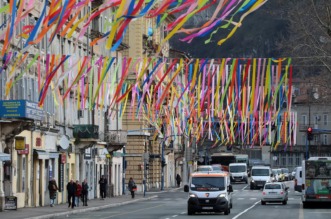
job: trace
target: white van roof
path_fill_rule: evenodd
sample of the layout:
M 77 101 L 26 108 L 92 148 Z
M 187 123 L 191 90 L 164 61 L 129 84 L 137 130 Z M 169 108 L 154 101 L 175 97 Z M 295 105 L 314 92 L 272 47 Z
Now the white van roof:
M 311 157 L 307 160 L 331 160 L 331 157 Z
M 252 169 L 271 169 L 270 166 L 263 166 L 259 165 L 261 166 L 253 166 Z
M 230 163 L 229 166 L 243 166 L 243 165 L 247 166 L 247 164 L 245 163 Z

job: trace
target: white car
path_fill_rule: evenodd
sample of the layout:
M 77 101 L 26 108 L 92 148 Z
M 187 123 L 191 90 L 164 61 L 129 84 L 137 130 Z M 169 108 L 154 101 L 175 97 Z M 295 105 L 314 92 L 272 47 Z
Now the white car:
M 273 182 L 271 183 L 266 183 L 264 186 L 262 193 L 261 204 L 264 205 L 268 202 L 280 202 L 284 205 L 286 205 L 288 200 L 288 191 L 289 187 L 285 187 L 287 186 L 283 183 L 281 182 Z

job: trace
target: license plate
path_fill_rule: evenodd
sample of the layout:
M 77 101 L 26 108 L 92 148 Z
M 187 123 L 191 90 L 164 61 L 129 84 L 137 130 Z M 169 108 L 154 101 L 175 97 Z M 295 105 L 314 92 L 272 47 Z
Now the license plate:
M 263 186 L 263 184 L 257 184 L 257 186 Z
M 277 194 L 277 192 L 269 192 L 269 194 Z
M 214 208 L 212 207 L 202 207 L 202 209 L 206 210 L 210 210 Z

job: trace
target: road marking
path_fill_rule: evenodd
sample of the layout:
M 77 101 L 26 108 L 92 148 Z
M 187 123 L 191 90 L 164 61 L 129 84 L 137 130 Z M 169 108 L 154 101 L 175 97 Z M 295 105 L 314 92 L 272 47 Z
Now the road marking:
M 114 215 L 102 218 L 102 219 L 106 219 L 118 216 L 132 213 L 141 211 L 145 211 L 147 209 L 157 208 L 158 207 L 166 205 L 164 204 L 160 204 L 162 205 L 158 205 L 147 208 L 145 208 L 133 211 L 126 212 L 119 214 Z
M 242 190 L 245 190 L 248 186 L 247 184 L 245 187 L 244 186 Z
M 174 215 L 172 216 L 173 218 L 178 216 L 179 215 Z
M 250 198 L 250 200 L 256 200 L 258 198 Z
M 250 207 L 241 212 L 231 219 L 236 219 L 242 215 L 243 214 L 250 210 L 254 207 L 259 203 L 261 202 L 259 201 L 255 203 Z
M 186 212 L 182 212 L 179 214 L 186 214 Z
M 244 200 L 246 198 L 238 198 L 238 200 Z

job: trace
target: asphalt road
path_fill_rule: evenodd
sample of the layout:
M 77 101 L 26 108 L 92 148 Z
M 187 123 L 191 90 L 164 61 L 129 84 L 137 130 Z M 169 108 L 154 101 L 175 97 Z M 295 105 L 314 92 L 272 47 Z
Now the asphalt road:
M 91 218 L 106 219 L 110 218 L 115 219 L 177 219 L 197 218 L 195 219 L 222 217 L 222 218 L 241 219 L 254 219 L 258 218 L 277 219 L 327 219 L 331 218 L 331 206 L 315 206 L 314 208 L 306 209 L 302 208 L 300 193 L 294 192 L 293 187 L 293 181 L 285 183 L 290 187 L 288 205 L 282 205 L 281 203 L 262 205 L 260 204 L 261 190 L 249 190 L 249 187 L 245 184 L 237 184 L 233 185 L 234 190 L 233 197 L 233 207 L 229 215 L 225 215 L 221 213 L 216 214 L 212 213 L 202 213 L 191 216 L 187 216 L 187 194 L 182 190 L 178 190 L 173 192 L 163 193 L 159 193 L 157 198 L 150 200 L 135 203 L 131 204 L 103 210 L 90 212 L 86 212 L 82 214 L 70 215 L 70 218 L 84 219 Z

